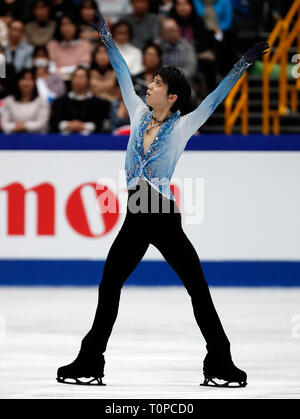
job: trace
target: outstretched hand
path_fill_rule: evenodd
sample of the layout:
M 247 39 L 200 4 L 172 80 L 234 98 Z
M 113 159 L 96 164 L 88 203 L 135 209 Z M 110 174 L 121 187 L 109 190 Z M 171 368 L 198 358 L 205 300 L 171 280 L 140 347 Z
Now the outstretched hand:
M 249 49 L 248 49 L 244 55 L 245 60 L 249 63 L 253 64 L 253 62 L 261 58 L 261 56 L 266 54 L 267 53 L 270 46 L 267 41 L 260 41 L 254 45 Z
M 98 7 L 97 6 L 96 19 L 97 17 L 97 22 L 92 22 L 88 23 L 90 27 L 91 26 L 94 29 L 99 33 L 101 30 L 105 22 L 105 20 L 103 16 Z

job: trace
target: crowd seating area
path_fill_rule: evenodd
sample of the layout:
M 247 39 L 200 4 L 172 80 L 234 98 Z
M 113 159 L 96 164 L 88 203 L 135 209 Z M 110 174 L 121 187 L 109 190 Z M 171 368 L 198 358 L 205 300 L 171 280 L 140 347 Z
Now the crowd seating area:
M 30 133 L 60 133 L 66 135 L 76 133 L 87 135 L 94 133 L 114 133 L 129 124 L 129 117 L 123 101 L 117 79 L 99 35 L 87 24 L 96 20 L 96 10 L 99 6 L 109 25 L 115 42 L 129 67 L 137 94 L 144 100 L 148 84 L 152 81 L 154 72 L 162 66 L 174 65 L 184 72 L 192 87 L 192 96 L 185 112 L 193 110 L 214 89 L 248 47 L 247 43 L 256 42 L 260 33 L 270 31 L 278 19 L 284 16 L 292 4 L 291 0 L 133 0 L 0 0 L 0 54 L 5 55 L 6 69 L 6 78 L 0 79 L 0 129 L 3 134 Z

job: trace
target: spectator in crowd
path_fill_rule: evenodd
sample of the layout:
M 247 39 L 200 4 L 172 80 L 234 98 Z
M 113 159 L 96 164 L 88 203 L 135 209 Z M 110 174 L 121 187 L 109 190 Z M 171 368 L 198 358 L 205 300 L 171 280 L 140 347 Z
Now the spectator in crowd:
M 4 83 L 3 82 L 4 79 L 0 78 L 0 101 L 8 95 L 8 92 L 6 88 Z M 4 56 L 4 49 L 0 42 L 0 56 Z M 0 109 L 0 115 L 1 113 L 1 107 Z
M 217 87 L 217 65 L 216 61 L 217 45 L 214 35 L 214 31 L 206 29 L 203 19 L 196 14 L 195 8 L 192 0 L 175 0 L 173 9 L 171 10 L 170 15 L 178 24 L 180 29 L 181 37 L 190 43 L 193 44 L 197 52 L 199 73 L 203 75 L 205 81 L 206 87 L 200 95 L 201 96 L 205 96 Z M 196 83 L 200 86 L 200 80 Z
M 47 45 L 48 52 L 51 63 L 50 72 L 57 72 L 63 76 L 64 80 L 70 80 L 71 73 L 73 73 L 77 66 L 82 65 L 89 67 L 91 63 L 91 57 L 92 49 L 91 44 L 87 41 L 79 38 L 79 27 L 75 18 L 71 16 L 64 15 L 60 20 L 58 24 L 55 36 L 55 40 L 51 40 Z
M 221 36 L 221 32 L 224 32 L 228 30 L 232 27 L 233 19 L 233 11 L 232 0 L 193 0 L 198 16 L 203 17 L 206 25 L 207 29 L 214 30 L 217 35 Z
M 52 2 L 52 11 L 53 17 L 56 21 L 61 19 L 64 15 L 69 15 L 76 16 L 77 18 L 78 13 L 78 9 L 77 9 L 72 1 L 73 0 L 51 0 Z
M 110 63 L 105 46 L 100 41 L 93 54 L 91 69 L 90 74 L 90 89 L 94 96 L 104 99 L 111 102 L 119 96 L 116 86 L 117 86 L 117 80 L 116 75 Z
M 149 12 L 150 12 L 158 14 L 160 18 L 169 17 L 169 13 L 173 7 L 173 0 L 152 0 L 150 1 Z
M 47 129 L 49 117 L 49 104 L 45 99 L 39 96 L 37 91 L 34 74 L 33 70 L 25 69 L 18 73 L 14 92 L 12 96 L 9 96 L 5 99 L 2 114 L 2 129 L 6 134 L 15 133 L 45 133 Z
M 131 0 L 97 0 L 97 4 L 103 15 L 106 19 L 109 26 L 111 26 L 120 20 L 126 15 L 132 13 L 132 7 L 130 1 Z
M 180 30 L 179 26 L 175 20 L 171 18 L 166 18 L 162 23 L 162 37 L 161 46 L 163 53 L 162 58 L 163 62 L 163 66 L 174 66 L 180 69 L 185 73 L 186 77 L 190 80 L 195 76 L 197 69 L 197 58 L 195 48 L 188 42 L 180 36 Z
M 235 38 L 235 34 L 233 30 L 233 9 L 232 0 L 193 0 L 197 14 L 203 18 L 206 29 L 214 32 L 214 36 L 218 43 L 216 47 L 217 49 L 217 64 L 219 73 L 224 76 L 229 72 L 236 58 Z
M 144 71 L 136 76 L 134 79 L 134 83 L 135 89 L 138 95 L 145 101 L 146 93 L 148 89 L 148 85 L 153 82 L 155 72 L 161 68 L 162 62 L 162 50 L 158 45 L 153 43 L 149 43 L 144 47 L 143 52 L 143 57 Z
M 57 97 L 64 95 L 66 92 L 66 87 L 64 82 L 62 78 L 59 74 L 53 74 L 49 73 L 49 64 L 50 64 L 47 50 L 45 46 L 35 47 L 35 51 L 33 57 L 33 65 L 35 69 L 36 81 L 37 88 L 38 94 L 46 99 L 50 102 Z
M 19 72 L 25 68 L 28 69 L 32 67 L 32 55 L 34 50 L 33 46 L 27 43 L 23 42 L 24 32 L 24 25 L 22 21 L 17 20 L 13 20 L 9 25 L 8 45 L 5 48 L 5 56 L 7 64 L 12 64 L 12 66 L 16 72 Z
M 5 46 L 7 45 L 8 41 L 8 30 L 6 22 L 0 17 L 0 45 Z
M 197 16 L 194 5 L 192 0 L 174 0 L 174 6 L 169 13 L 169 17 L 174 19 L 178 24 L 180 29 L 180 33 L 181 37 L 185 39 L 196 46 L 196 42 L 200 42 L 202 41 L 201 37 L 203 33 L 204 25 L 203 19 Z
M 26 16 L 26 12 L 27 8 L 26 7 L 26 1 L 22 0 L 1 0 L 0 5 L 0 15 L 2 19 L 8 25 L 14 20 L 23 20 Z
M 45 45 L 53 38 L 56 28 L 56 24 L 51 18 L 51 5 L 50 0 L 34 0 L 32 4 L 32 21 L 26 24 L 25 29 L 25 34 L 27 42 L 34 46 L 41 46 Z
M 116 79 L 116 86 L 115 84 L 117 97 L 111 102 L 110 118 L 111 124 L 111 130 L 113 131 L 120 127 L 126 126 L 130 124 L 129 114 L 122 97 L 121 91 L 118 83 Z
M 1 100 L 8 96 L 8 92 L 5 87 L 4 82 L 3 84 L 1 77 L 0 80 L 0 100 L 3 101 Z M 1 115 L 1 110 L 0 113 Z
M 131 75 L 134 76 L 138 74 L 143 71 L 142 56 L 142 51 L 136 47 L 131 44 L 132 34 L 132 29 L 129 21 L 122 20 L 113 26 L 112 31 L 112 35 L 117 46 L 120 52 L 124 58 L 129 68 Z
M 133 13 L 124 18 L 130 23 L 132 30 L 132 38 L 131 43 L 138 48 L 142 49 L 147 43 L 154 40 L 159 37 L 160 28 L 159 27 L 159 19 L 157 15 L 149 12 L 149 0 L 130 0 L 133 8 Z
M 109 120 L 110 103 L 105 100 L 94 97 L 89 90 L 89 69 L 79 66 L 73 73 L 71 82 L 72 88 L 70 92 L 63 96 L 54 100 L 52 107 L 52 111 L 50 120 L 51 132 L 60 132 L 64 134 L 77 133 L 87 135 L 96 132 L 108 131 L 110 129 Z
M 119 127 L 129 124 L 129 117 L 127 109 L 123 101 L 121 93 L 115 73 L 109 61 L 106 49 L 102 42 L 100 42 L 94 51 L 90 75 L 90 90 L 94 96 L 107 100 L 110 104 L 110 111 L 109 115 L 112 131 Z
M 99 40 L 99 36 L 97 32 L 88 24 L 91 22 L 97 23 L 97 15 L 96 17 L 97 9 L 97 5 L 95 0 L 83 0 L 80 7 L 80 26 L 79 24 L 80 32 L 80 37 L 89 41 L 94 44 Z

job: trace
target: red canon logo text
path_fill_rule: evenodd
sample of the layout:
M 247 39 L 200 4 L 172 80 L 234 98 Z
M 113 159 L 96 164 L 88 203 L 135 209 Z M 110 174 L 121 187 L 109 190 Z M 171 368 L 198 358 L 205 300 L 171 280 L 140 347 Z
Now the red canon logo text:
M 90 238 L 99 238 L 104 236 L 110 232 L 117 223 L 120 216 L 120 211 L 119 200 L 115 193 L 104 184 L 99 189 L 99 183 L 90 182 L 79 185 L 75 190 L 71 191 L 68 197 L 66 197 L 65 212 L 66 219 L 71 228 L 80 235 Z M 0 188 L 0 192 L 6 192 L 7 196 L 7 236 L 26 236 L 25 218 L 26 210 L 26 194 L 30 192 L 35 194 L 37 198 L 37 203 L 36 236 L 55 236 L 56 232 L 56 187 L 50 183 L 44 183 L 30 188 L 26 188 L 20 183 L 15 182 Z M 100 207 L 98 213 L 102 219 L 104 230 L 99 234 L 94 234 L 91 228 L 85 204 L 82 198 L 82 192 L 84 188 L 92 188 L 95 192 L 95 199 L 90 205 L 95 205 L 97 203 L 101 206 L 102 199 L 97 199 L 101 194 L 105 193 L 108 198 L 114 199 L 116 203 L 116 212 L 106 212 Z M 178 204 L 180 201 L 179 188 L 175 185 L 171 183 L 170 188 Z

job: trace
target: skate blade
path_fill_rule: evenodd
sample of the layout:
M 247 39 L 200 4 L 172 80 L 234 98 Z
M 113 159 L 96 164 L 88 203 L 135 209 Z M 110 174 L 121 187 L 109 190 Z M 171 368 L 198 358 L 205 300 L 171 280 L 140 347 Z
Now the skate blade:
M 220 388 L 243 388 L 247 386 L 247 382 L 243 382 L 229 381 L 219 380 L 215 378 L 205 378 L 204 382 L 201 384 L 199 385 L 202 386 Z
M 57 377 L 57 382 L 59 383 L 73 385 L 93 386 L 105 386 L 107 385 L 103 383 L 101 378 L 87 377 L 88 378 L 87 381 L 83 381 L 82 382 L 83 378 L 71 378 Z

